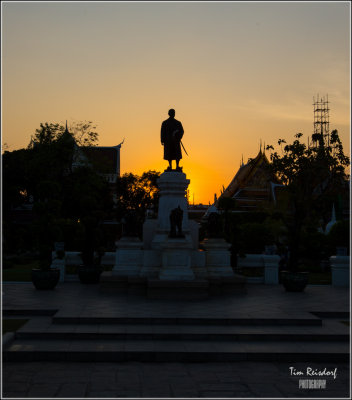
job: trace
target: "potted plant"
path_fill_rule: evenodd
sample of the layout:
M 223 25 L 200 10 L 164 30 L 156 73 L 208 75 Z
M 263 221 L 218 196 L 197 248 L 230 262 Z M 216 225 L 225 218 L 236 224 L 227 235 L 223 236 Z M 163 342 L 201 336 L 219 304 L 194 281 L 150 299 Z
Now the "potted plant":
M 60 268 L 51 268 L 51 247 L 44 244 L 39 250 L 40 257 L 39 258 L 39 268 L 32 269 L 31 276 L 32 281 L 36 289 L 41 290 L 50 290 L 54 289 L 59 281 L 60 275 Z
M 281 281 L 286 291 L 291 292 L 303 292 L 308 282 L 309 274 L 307 271 L 294 271 L 290 270 L 292 271 L 282 271 L 281 274 Z

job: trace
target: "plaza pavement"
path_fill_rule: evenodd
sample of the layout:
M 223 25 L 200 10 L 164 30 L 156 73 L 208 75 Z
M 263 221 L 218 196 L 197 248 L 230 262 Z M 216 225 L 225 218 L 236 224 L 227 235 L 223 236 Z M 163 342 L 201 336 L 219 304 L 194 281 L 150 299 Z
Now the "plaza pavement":
M 349 369 L 346 364 L 332 363 L 327 362 L 323 365 L 330 369 L 337 368 L 337 380 L 327 379 L 327 389 L 299 389 L 297 377 L 291 377 L 289 371 L 290 366 L 303 370 L 308 367 L 306 363 L 288 363 L 266 362 L 260 363 L 244 362 L 200 363 L 144 363 L 138 362 L 116 363 L 78 363 L 56 362 L 5 363 L 3 381 L 4 387 L 4 398 L 55 398 L 75 397 L 104 398 L 140 398 L 276 398 L 288 398 L 292 397 L 305 398 L 315 397 L 324 398 L 349 398 Z M 311 363 L 311 368 L 321 368 L 323 364 Z
M 77 397 L 102 398 L 173 398 L 294 398 L 346 398 L 350 397 L 349 363 L 332 361 L 324 357 L 318 362 L 263 361 L 175 362 L 90 362 L 47 361 L 3 362 L 3 398 L 73 398 Z M 78 283 L 61 283 L 54 291 L 38 291 L 30 284 L 3 284 L 3 311 L 5 315 L 30 315 L 31 323 L 38 326 L 50 317 L 34 316 L 38 310 L 57 310 L 55 315 L 77 318 L 101 317 L 112 318 L 154 318 L 169 316 L 180 318 L 270 318 L 274 315 L 285 319 L 318 315 L 323 319 L 322 328 L 324 332 L 345 333 L 350 329 L 341 323 L 349 311 L 349 289 L 326 286 L 308 286 L 304 293 L 286 293 L 281 286 L 248 285 L 248 293 L 244 295 L 217 297 L 196 301 L 173 301 L 149 300 L 140 296 L 116 295 L 101 293 L 97 285 L 82 285 Z M 326 377 L 326 389 L 299 389 L 299 376 L 290 376 L 290 366 L 297 371 L 305 371 L 307 367 L 319 370 L 337 370 L 337 378 Z M 314 335 L 317 327 L 303 327 L 308 334 Z M 271 343 L 266 342 L 261 345 L 270 349 Z M 263 327 L 254 327 L 250 329 L 263 331 Z M 291 327 L 284 327 L 285 332 L 292 331 Z M 312 346 L 316 345 L 312 339 Z

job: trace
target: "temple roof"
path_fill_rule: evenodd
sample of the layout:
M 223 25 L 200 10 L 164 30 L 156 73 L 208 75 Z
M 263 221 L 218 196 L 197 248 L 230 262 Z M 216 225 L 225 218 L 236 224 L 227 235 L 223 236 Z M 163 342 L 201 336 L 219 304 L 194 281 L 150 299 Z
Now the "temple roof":
M 92 164 L 97 168 L 98 172 L 105 173 L 118 173 L 117 170 L 118 161 L 119 153 L 119 146 L 113 147 L 91 147 L 81 147 L 81 150 Z
M 278 183 L 277 179 L 274 174 L 270 171 L 269 167 L 270 163 L 265 154 L 265 153 L 260 150 L 257 156 L 253 159 L 249 159 L 246 164 L 242 164 L 234 177 L 228 186 L 224 191 L 220 197 L 232 197 L 236 194 L 239 189 L 242 189 L 248 186 L 254 186 L 259 187 L 263 186 L 266 187 L 270 181 L 276 183 Z M 257 172 L 257 175 L 260 169 L 261 175 L 257 180 L 258 181 L 256 185 L 253 185 L 251 181 L 252 181 Z

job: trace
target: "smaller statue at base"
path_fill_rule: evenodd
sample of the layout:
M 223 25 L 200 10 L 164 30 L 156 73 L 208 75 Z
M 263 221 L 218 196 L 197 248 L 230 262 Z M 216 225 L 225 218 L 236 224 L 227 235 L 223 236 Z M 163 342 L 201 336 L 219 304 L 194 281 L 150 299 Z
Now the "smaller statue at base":
M 183 238 L 185 237 L 182 231 L 183 210 L 182 210 L 179 205 L 178 207 L 172 210 L 171 209 L 170 218 L 170 232 L 169 237 L 172 238 Z M 175 231 L 177 230 L 178 232 Z

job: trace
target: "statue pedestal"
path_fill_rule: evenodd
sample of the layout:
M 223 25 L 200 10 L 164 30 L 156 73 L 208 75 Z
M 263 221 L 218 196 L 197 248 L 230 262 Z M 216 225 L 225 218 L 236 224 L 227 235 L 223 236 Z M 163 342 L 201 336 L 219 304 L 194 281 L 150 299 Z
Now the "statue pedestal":
M 188 205 L 186 195 L 187 189 L 190 181 L 183 172 L 178 172 L 175 171 L 171 172 L 163 172 L 157 182 L 160 190 L 160 194 L 156 234 L 153 239 L 151 245 L 152 248 L 162 248 L 161 244 L 167 240 L 171 228 L 170 223 L 170 217 L 171 211 L 179 207 L 180 207 L 183 212 L 182 225 L 183 234 L 189 234 Z
M 168 238 L 168 240 L 162 244 L 162 265 L 159 274 L 159 279 L 162 280 L 185 281 L 195 280 L 195 277 L 191 267 L 191 260 L 192 244 L 185 238 Z
M 112 272 L 102 274 L 101 281 L 101 287 L 105 290 L 136 290 L 150 298 L 171 299 L 189 299 L 204 298 L 213 293 L 244 293 L 245 278 L 234 276 L 230 262 L 229 244 L 222 239 L 209 239 L 204 241 L 205 251 L 199 249 L 199 241 L 198 237 L 199 225 L 194 221 L 189 221 L 188 216 L 187 189 L 190 182 L 182 171 L 165 171 L 158 180 L 158 184 L 160 191 L 158 218 L 146 220 L 143 229 L 143 243 L 137 238 L 122 238 L 118 243 L 115 266 Z M 170 216 L 171 212 L 178 208 L 182 209 L 182 231 L 183 237 L 169 237 L 171 229 Z M 173 226 L 180 226 L 180 221 L 176 215 L 173 221 Z
M 188 186 L 190 181 L 183 172 L 169 171 L 163 172 L 157 182 L 160 190 L 160 195 L 157 221 L 155 234 L 151 242 L 151 249 L 159 251 L 161 263 L 159 273 L 159 279 L 162 281 L 190 281 L 196 279 L 192 270 L 192 258 L 191 254 L 194 246 L 190 232 L 188 216 L 188 205 L 186 195 Z M 179 207 L 183 211 L 182 220 L 182 232 L 185 236 L 181 238 L 170 238 L 169 235 L 171 229 L 170 218 L 170 213 Z

